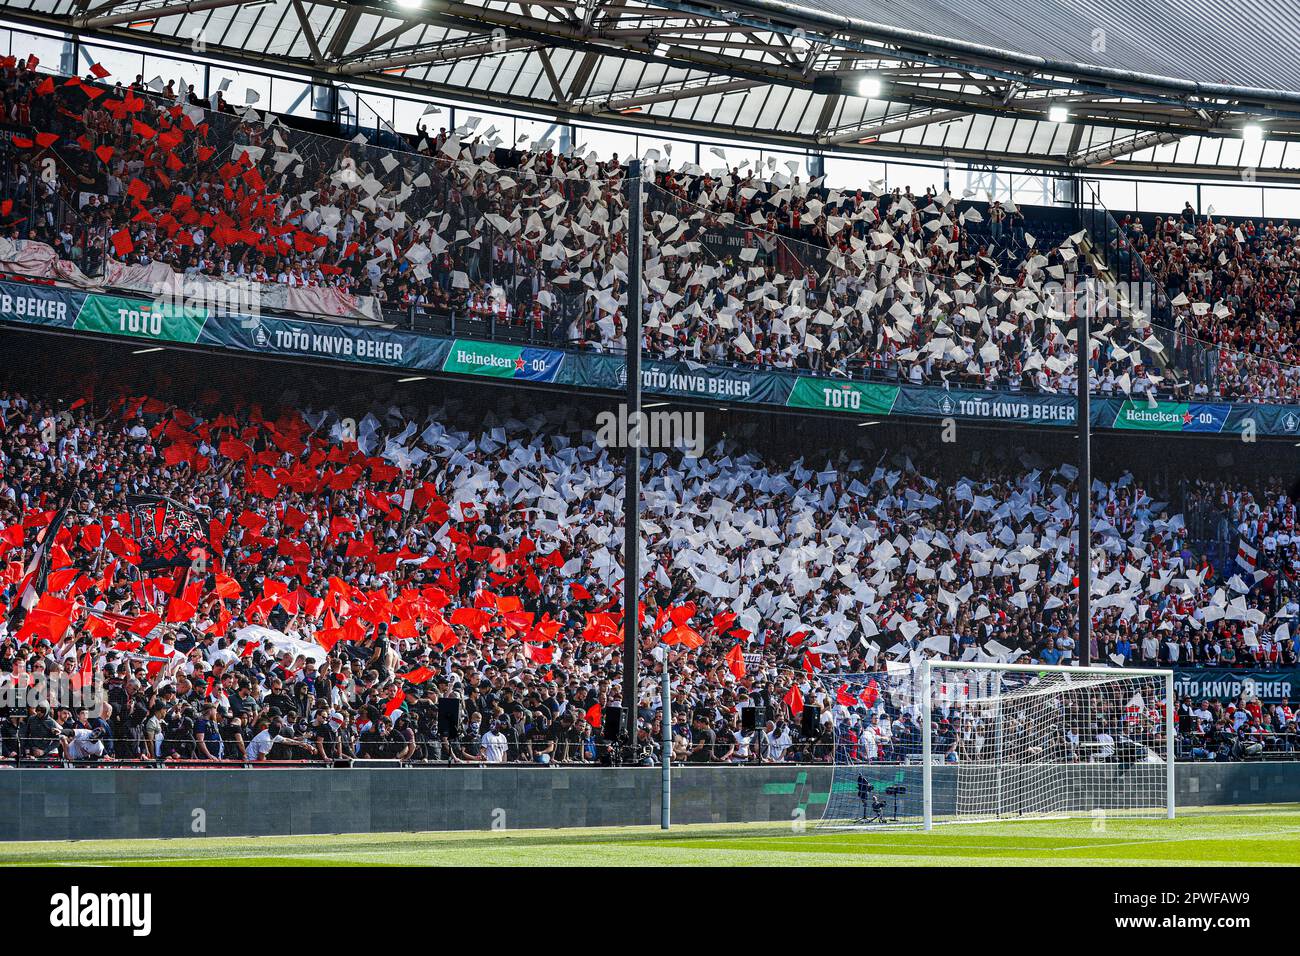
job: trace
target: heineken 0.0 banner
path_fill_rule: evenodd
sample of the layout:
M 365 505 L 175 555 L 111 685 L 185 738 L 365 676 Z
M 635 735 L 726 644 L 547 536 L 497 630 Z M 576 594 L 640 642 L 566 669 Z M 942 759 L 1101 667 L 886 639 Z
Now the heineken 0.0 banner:
M 1291 667 L 1278 670 L 1241 670 L 1226 668 L 1201 668 L 1175 669 L 1175 690 L 1178 697 L 1188 696 L 1197 702 L 1204 700 L 1232 701 L 1242 694 L 1256 697 L 1265 704 L 1300 700 L 1300 668 Z
M 443 365 L 446 372 L 520 380 L 547 382 L 554 382 L 564 360 L 565 353 L 555 350 L 525 347 L 501 343 L 493 343 L 459 339 L 452 342 Z
M 1126 400 L 1121 403 L 1112 423 L 1112 427 L 1119 429 L 1217 433 L 1222 432 L 1233 407 L 1226 404 L 1214 404 L 1157 402 L 1153 407 L 1146 401 L 1136 401 Z

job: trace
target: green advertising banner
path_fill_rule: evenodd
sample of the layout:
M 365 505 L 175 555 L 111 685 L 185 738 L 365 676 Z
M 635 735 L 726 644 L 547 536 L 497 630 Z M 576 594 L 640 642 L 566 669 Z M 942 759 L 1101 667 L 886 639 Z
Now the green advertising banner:
M 801 377 L 796 380 L 786 404 L 791 407 L 796 407 L 875 415 L 887 415 L 891 413 L 899 397 L 900 387 L 881 384 L 833 379 Z
M 160 305 L 146 301 L 113 296 L 89 295 L 74 323 L 76 330 L 115 335 L 122 335 L 159 341 L 186 343 L 196 343 L 210 313 L 205 309 Z
M 1188 696 L 1198 703 L 1201 699 L 1225 701 L 1234 699 L 1244 693 L 1266 703 L 1275 703 L 1299 699 L 1296 694 L 1300 691 L 1300 668 L 1290 667 L 1277 670 L 1242 670 L 1227 668 L 1191 668 L 1175 670 L 1175 690 L 1178 697 Z
M 1108 425 L 1117 429 L 1183 432 L 1199 432 L 1218 433 L 1223 431 L 1232 407 L 1226 404 L 1156 402 L 1153 407 L 1148 401 L 1125 400 L 1120 403 L 1112 421 Z
M 564 360 L 564 353 L 560 351 L 507 344 L 458 339 L 452 342 L 443 365 L 444 372 L 521 380 L 548 382 L 554 381 Z

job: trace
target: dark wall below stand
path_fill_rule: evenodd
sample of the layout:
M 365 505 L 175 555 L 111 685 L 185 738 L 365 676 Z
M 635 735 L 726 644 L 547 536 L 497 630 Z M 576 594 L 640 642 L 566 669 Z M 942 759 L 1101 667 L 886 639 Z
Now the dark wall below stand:
M 517 767 L 473 768 L 437 768 L 184 770 L 178 769 L 8 769 L 0 772 L 0 840 L 103 839 L 410 831 L 510 829 L 652 825 L 659 822 L 660 778 L 658 768 L 614 769 Z M 811 822 L 821 817 L 831 779 L 831 767 L 766 766 L 762 767 L 683 767 L 674 769 L 673 814 L 674 823 L 791 822 L 803 814 Z M 1300 802 L 1300 763 L 1180 764 L 1177 777 L 1179 806 Z

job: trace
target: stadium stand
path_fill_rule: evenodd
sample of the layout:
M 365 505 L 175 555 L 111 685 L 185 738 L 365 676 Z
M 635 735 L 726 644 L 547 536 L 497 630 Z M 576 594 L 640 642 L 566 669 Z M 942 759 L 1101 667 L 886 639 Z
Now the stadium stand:
M 616 157 L 566 156 L 493 145 L 494 131 L 423 129 L 408 155 L 296 129 L 270 114 L 219 107 L 172 90 L 101 85 L 96 77 L 57 79 L 10 57 L 1 68 L 9 116 L 32 133 L 7 146 L 9 249 L 0 251 L 0 268 L 13 275 L 148 292 L 184 276 L 254 283 L 262 307 L 362 322 L 395 322 L 418 328 L 519 336 L 582 348 L 622 351 L 625 292 L 625 167 Z M 945 192 L 887 191 L 880 182 L 847 194 L 774 171 L 683 164 L 680 170 L 651 150 L 655 181 L 645 202 L 648 251 L 646 355 L 966 387 L 1050 391 L 1073 390 L 1075 371 L 1064 323 L 1094 265 L 1069 210 L 1023 210 L 1010 203 L 973 203 Z M 1100 379 L 1129 394 L 1172 393 L 1180 384 L 1159 370 L 1165 334 L 1142 317 L 1121 319 L 1118 302 L 1093 359 Z M 48 161 L 69 172 L 51 186 L 37 173 Z
M 1 724 L 5 759 L 151 761 L 395 758 L 409 761 L 602 763 L 615 759 L 600 730 L 606 707 L 622 706 L 618 492 L 622 460 L 595 441 L 589 410 L 503 399 L 488 416 L 477 402 L 420 406 L 387 397 L 340 409 L 341 384 L 286 372 L 277 391 L 178 355 L 164 377 L 126 356 L 77 385 L 51 368 L 8 369 L 0 390 L 0 618 L 0 674 L 7 687 L 47 674 L 53 687 L 105 680 L 111 711 L 22 713 Z M 657 643 L 670 644 L 681 760 L 756 760 L 742 722 L 746 706 L 763 701 L 770 721 L 760 759 L 830 761 L 834 722 L 852 725 L 864 752 L 883 759 L 907 754 L 915 720 L 888 699 L 842 699 L 822 686 L 826 675 L 879 670 L 905 651 L 1053 663 L 1075 657 L 1071 497 L 1077 492 L 1073 466 L 998 443 L 963 453 L 913 447 L 816 453 L 785 437 L 779 446 L 728 438 L 695 459 L 660 450 L 646 460 L 643 681 L 638 714 L 644 763 L 657 759 Z M 1295 506 L 1277 479 L 1253 471 L 1236 481 L 1188 480 L 1174 459 L 1164 471 L 1094 481 L 1091 496 L 1098 557 L 1093 658 L 1103 663 L 1268 670 L 1295 665 L 1292 635 L 1300 619 Z M 1251 741 L 1282 757 L 1296 750 L 1294 711 L 1247 696 L 1234 701 L 1185 700 L 1180 747 L 1187 758 L 1232 759 Z M 1209 545 L 1239 536 L 1254 550 L 1253 569 L 1207 561 Z M 89 369 L 89 346 L 73 347 L 60 367 Z
M 636 704 L 645 762 L 657 760 L 659 698 L 651 675 L 638 702 L 620 700 L 618 462 L 570 409 L 470 415 L 393 403 L 364 408 L 353 438 L 335 399 L 229 403 L 216 393 L 116 382 L 95 387 L 8 371 L 0 384 L 0 597 L 5 615 L 0 672 L 11 686 L 43 673 L 72 684 L 107 680 L 111 712 L 22 714 L 0 724 L 5 759 L 221 760 L 612 761 L 599 729 L 607 707 Z M 148 293 L 183 276 L 254 287 L 263 308 L 339 321 L 470 332 L 620 352 L 627 269 L 623 162 L 501 146 L 489 130 L 422 131 L 406 152 L 331 137 L 261 112 L 97 76 L 58 78 L 12 56 L 0 62 L 0 98 L 15 135 L 0 148 L 0 272 L 16 279 Z M 870 186 L 844 193 L 772 169 L 704 168 L 651 154 L 655 182 L 647 191 L 646 355 L 963 387 L 1070 392 L 1076 385 L 1066 297 L 1050 289 L 1108 268 L 1121 278 L 1156 277 L 1163 295 L 1149 320 L 1119 312 L 1091 362 L 1098 392 L 1271 401 L 1295 397 L 1291 226 L 1198 217 L 1123 220 L 1123 239 L 1095 250 L 1067 212 Z M 894 647 L 1055 663 L 1073 657 L 1072 465 L 1028 453 L 978 459 L 915 449 L 872 460 L 813 449 L 801 457 L 729 440 L 696 460 L 660 451 L 647 463 L 647 622 L 674 648 L 680 760 L 832 760 L 832 725 L 850 723 L 858 746 L 882 760 L 907 753 L 916 727 L 889 699 L 841 701 L 821 688 L 822 674 L 883 669 Z M 1101 549 L 1093 658 L 1115 664 L 1273 669 L 1296 664 L 1295 505 L 1277 478 L 1187 483 L 1119 474 L 1089 489 Z M 1297 750 L 1292 708 L 1243 697 L 1232 703 L 1186 700 L 1180 745 L 1189 759 L 1233 759 L 1250 740 L 1279 755 Z M 759 748 L 740 725 L 745 708 L 761 699 L 772 719 Z M 1229 553 L 1240 538 L 1255 554 L 1248 572 Z M 43 594 L 26 601 L 44 560 Z M 662 666 L 646 646 L 642 673 Z

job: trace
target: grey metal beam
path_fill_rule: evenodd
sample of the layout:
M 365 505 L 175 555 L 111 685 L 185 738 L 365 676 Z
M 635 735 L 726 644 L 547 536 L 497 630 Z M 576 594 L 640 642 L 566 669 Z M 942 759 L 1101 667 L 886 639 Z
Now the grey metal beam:
M 914 116 L 893 121 L 862 127 L 844 132 L 838 132 L 832 135 L 819 137 L 818 141 L 824 145 L 835 145 L 855 142 L 917 127 L 940 123 L 964 117 L 969 114 L 962 111 L 939 111 L 920 116 Z
M 307 43 L 313 63 L 319 66 L 325 63 L 314 31 L 311 26 L 301 0 L 291 0 L 291 4 L 299 22 L 304 38 Z
M 150 8 L 138 8 L 129 12 L 90 17 L 73 18 L 72 23 L 80 28 L 91 29 L 98 29 L 141 20 L 155 20 L 170 16 L 199 12 L 243 4 L 246 0 L 189 0 L 189 2 L 173 4 Z
M 499 40 L 495 38 L 490 40 L 453 46 L 440 44 L 426 50 L 372 60 L 353 60 L 330 68 L 332 72 L 342 75 L 353 76 L 403 67 L 445 62 L 470 58 L 489 56 L 520 49 L 529 49 L 538 46 L 533 40 L 511 39 Z

